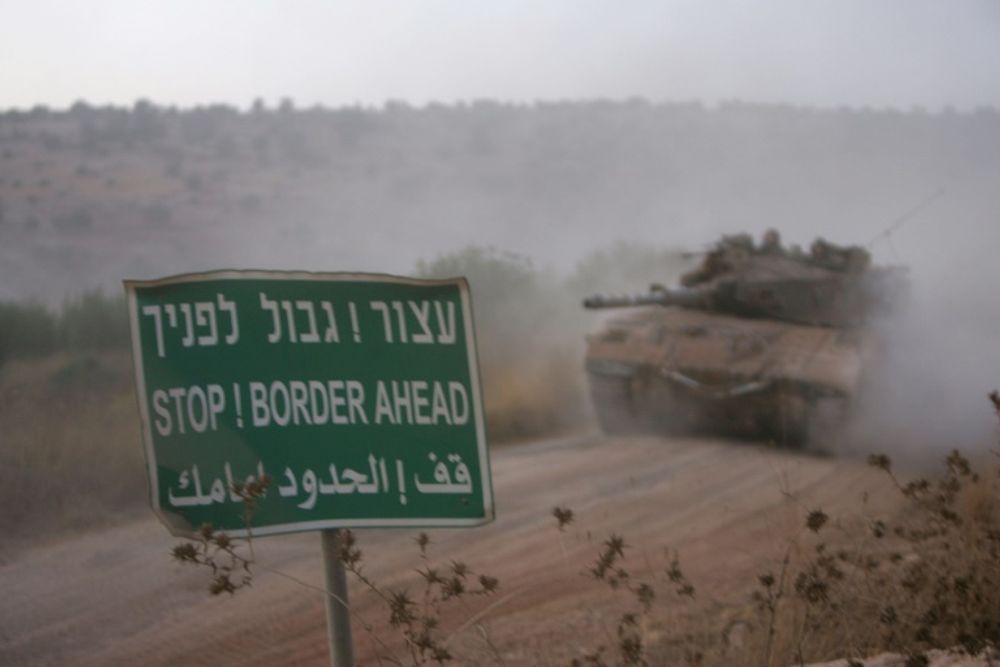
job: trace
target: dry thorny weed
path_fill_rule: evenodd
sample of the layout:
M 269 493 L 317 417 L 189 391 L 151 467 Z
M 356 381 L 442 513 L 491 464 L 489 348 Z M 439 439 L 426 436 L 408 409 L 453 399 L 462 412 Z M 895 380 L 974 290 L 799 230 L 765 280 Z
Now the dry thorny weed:
M 248 538 L 245 542 L 251 549 L 249 555 L 243 556 L 238 550 L 244 541 L 232 538 L 225 532 L 215 530 L 212 525 L 207 523 L 201 526 L 194 539 L 177 545 L 172 549 L 172 557 L 179 562 L 208 568 L 212 572 L 208 591 L 213 595 L 224 593 L 234 594 L 238 589 L 251 586 L 253 577 L 251 567 L 254 562 L 252 551 L 252 541 Z M 251 479 L 246 482 L 233 481 L 231 489 L 242 501 L 244 510 L 242 517 L 248 531 L 259 499 L 265 496 L 272 479 L 264 474 L 260 479 Z
M 553 508 L 552 513 L 557 522 L 557 529 L 561 532 L 565 531 L 566 527 L 572 523 L 574 519 L 574 514 L 572 510 L 568 508 L 557 506 Z
M 401 633 L 411 665 L 421 665 L 432 663 L 445 664 L 454 658 L 449 648 L 448 636 L 443 633 L 442 622 L 447 606 L 453 603 L 464 604 L 467 599 L 492 595 L 499 589 L 499 582 L 497 578 L 484 574 L 476 574 L 465 562 L 452 560 L 446 565 L 433 565 L 427 552 L 431 541 L 427 533 L 420 533 L 415 539 L 423 566 L 417 570 L 424 588 L 421 594 L 412 597 L 408 590 L 380 586 L 362 570 L 363 555 L 357 544 L 354 532 L 342 529 L 338 534 L 338 555 L 347 570 L 368 590 L 385 603 L 389 614 L 389 626 Z M 487 635 L 483 634 L 491 653 L 498 658 L 499 653 Z M 385 652 L 377 657 L 401 664 L 399 659 Z
M 794 664 L 846 656 L 851 664 L 861 664 L 859 659 L 885 650 L 903 655 L 908 666 L 928 664 L 927 652 L 936 649 L 990 657 L 1000 644 L 1000 475 L 981 475 L 971 461 L 954 449 L 944 460 L 944 471 L 939 477 L 900 481 L 888 455 L 869 455 L 868 464 L 881 471 L 903 500 L 903 508 L 889 517 L 863 516 L 864 533 L 854 534 L 843 525 L 835 524 L 837 531 L 830 535 L 830 518 L 819 508 L 806 514 L 803 536 L 790 542 L 777 573 L 762 572 L 753 595 L 758 627 L 763 627 L 761 665 Z M 994 392 L 990 397 L 1000 417 L 1000 396 Z
M 632 605 L 617 618 L 614 637 L 616 642 L 612 650 L 607 645 L 600 645 L 571 660 L 570 667 L 608 667 L 612 664 L 643 666 L 648 664 L 648 658 L 643 621 L 651 614 L 657 597 L 657 578 L 655 574 L 644 579 L 634 575 L 625 564 L 626 552 L 630 547 L 622 536 L 612 533 L 603 542 L 595 559 L 586 572 L 587 577 L 603 582 L 614 592 L 627 592 Z M 669 563 L 663 574 L 663 579 L 672 586 L 676 595 L 691 598 L 695 597 L 695 589 L 681 569 L 678 555 L 666 548 L 665 553 Z M 556 507 L 553 511 L 558 530 L 562 531 L 575 517 L 569 508 Z M 701 664 L 701 652 L 691 651 L 686 655 L 688 664 Z

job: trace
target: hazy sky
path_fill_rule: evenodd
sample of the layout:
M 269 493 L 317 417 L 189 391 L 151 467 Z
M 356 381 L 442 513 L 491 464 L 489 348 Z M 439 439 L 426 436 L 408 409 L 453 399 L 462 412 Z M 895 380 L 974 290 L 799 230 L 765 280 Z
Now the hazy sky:
M 245 106 L 258 95 L 270 103 L 288 95 L 300 105 L 378 104 L 392 98 L 417 103 L 482 98 L 517 100 L 640 96 L 656 100 L 743 100 L 829 106 L 957 107 L 1000 106 L 1000 0 L 507 0 L 161 0 L 0 0 L 0 107 L 25 107 L 41 103 L 61 108 L 81 98 L 94 103 L 131 103 L 139 97 L 184 106 L 220 101 Z

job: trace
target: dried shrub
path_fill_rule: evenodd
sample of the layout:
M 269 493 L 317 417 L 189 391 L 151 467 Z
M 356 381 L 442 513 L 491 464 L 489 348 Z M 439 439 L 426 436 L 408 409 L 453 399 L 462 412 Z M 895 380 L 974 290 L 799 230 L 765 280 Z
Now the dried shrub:
M 660 593 L 663 588 L 671 589 L 674 596 L 681 599 L 695 599 L 695 588 L 682 571 L 678 553 L 665 549 L 666 566 L 662 571 L 637 576 L 625 563 L 629 546 L 621 535 L 613 533 L 603 541 L 595 558 L 585 574 L 593 580 L 605 583 L 612 595 L 625 595 L 624 610 L 617 616 L 613 634 L 614 644 L 603 643 L 591 648 L 584 649 L 581 657 L 570 659 L 570 667 L 608 667 L 612 665 L 639 666 L 662 663 L 662 656 L 652 656 L 650 650 L 650 636 L 647 630 L 650 620 L 654 615 L 657 601 L 666 601 L 669 597 Z M 552 510 L 560 533 L 575 518 L 572 509 L 557 507 Z M 690 665 L 701 665 L 703 653 L 692 646 L 685 648 L 684 661 Z
M 444 620 L 448 608 L 457 604 L 466 609 L 467 600 L 494 595 L 499 590 L 499 580 L 492 576 L 475 572 L 464 562 L 452 560 L 445 564 L 434 564 L 427 553 L 431 538 L 425 533 L 420 533 L 415 539 L 423 566 L 417 570 L 423 590 L 412 596 L 408 590 L 382 586 L 365 573 L 362 566 L 363 556 L 352 530 L 340 530 L 338 534 L 338 555 L 345 567 L 366 590 L 380 599 L 389 615 L 388 622 L 391 629 L 397 632 L 403 641 L 408 662 L 412 665 L 445 664 L 455 659 L 449 647 L 450 634 L 444 630 Z M 397 664 L 404 664 L 400 658 L 393 654 L 384 640 L 380 640 L 378 658 Z M 499 654 L 484 630 L 483 635 L 494 656 L 499 658 Z M 373 632 L 371 624 L 362 623 L 365 632 Z
M 831 535 L 829 516 L 817 509 L 806 515 L 801 534 L 791 539 L 777 573 L 761 572 L 752 599 L 755 611 L 748 619 L 757 630 L 754 649 L 763 665 L 801 664 L 837 658 L 852 660 L 887 652 L 904 656 L 908 664 L 924 664 L 933 650 L 970 655 L 990 655 L 1000 643 L 1000 467 L 982 475 L 971 461 L 955 450 L 945 458 L 941 476 L 901 481 L 893 470 L 892 461 L 885 455 L 871 455 L 868 460 L 900 494 L 903 507 L 889 516 L 860 515 L 837 523 L 837 531 Z
M 259 500 L 265 497 L 272 480 L 265 474 L 260 479 L 252 479 L 245 482 L 233 481 L 231 490 L 241 498 L 244 507 L 243 520 L 251 536 L 244 539 L 233 539 L 225 532 L 215 530 L 211 524 L 203 524 L 193 539 L 176 544 L 170 555 L 178 562 L 206 568 L 212 573 L 208 589 L 211 595 L 231 594 L 252 584 L 253 576 L 251 567 L 254 563 L 252 544 L 251 521 Z M 248 548 L 248 555 L 243 555 L 242 546 Z

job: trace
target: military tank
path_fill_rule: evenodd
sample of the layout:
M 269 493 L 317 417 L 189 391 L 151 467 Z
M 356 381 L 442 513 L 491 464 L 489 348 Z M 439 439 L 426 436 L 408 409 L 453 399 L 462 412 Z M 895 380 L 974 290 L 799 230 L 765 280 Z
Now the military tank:
M 707 432 L 765 439 L 788 445 L 821 444 L 832 439 L 843 424 L 876 344 L 868 323 L 887 307 L 889 296 L 903 283 L 899 269 L 872 267 L 869 253 L 859 246 L 838 246 L 817 238 L 807 253 L 797 247 L 783 248 L 779 234 L 771 229 L 757 245 L 749 235 L 725 236 L 706 254 L 698 267 L 682 277 L 678 289 L 653 284 L 647 293 L 621 296 L 597 295 L 584 299 L 584 307 L 595 309 L 631 307 L 607 321 L 603 330 L 588 337 L 586 367 L 593 405 L 602 429 L 609 433 L 642 432 Z

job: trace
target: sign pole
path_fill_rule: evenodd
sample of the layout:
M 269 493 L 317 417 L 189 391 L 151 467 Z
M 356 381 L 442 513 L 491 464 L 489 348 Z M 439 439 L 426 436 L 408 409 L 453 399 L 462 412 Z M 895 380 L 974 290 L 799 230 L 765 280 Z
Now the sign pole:
M 327 625 L 329 646 L 332 667 L 354 667 L 352 635 L 348 602 L 348 591 L 344 566 L 338 555 L 338 529 L 321 530 L 321 537 L 325 576 Z

